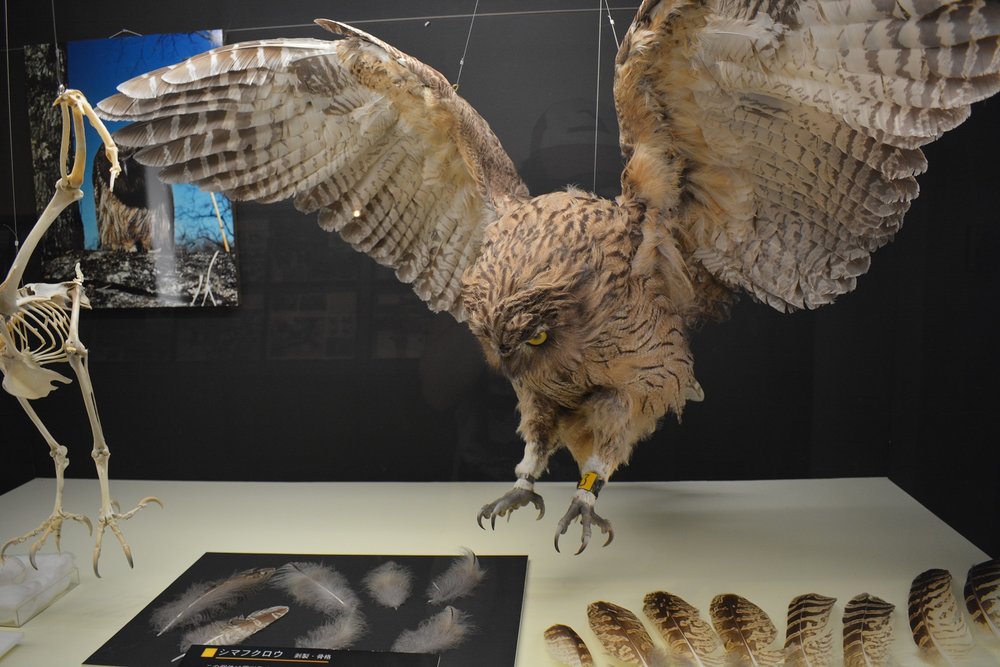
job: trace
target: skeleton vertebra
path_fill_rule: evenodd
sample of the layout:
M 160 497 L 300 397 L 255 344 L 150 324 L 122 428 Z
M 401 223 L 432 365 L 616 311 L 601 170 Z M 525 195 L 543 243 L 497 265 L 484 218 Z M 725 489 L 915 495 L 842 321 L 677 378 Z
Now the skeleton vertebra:
M 63 127 L 60 157 L 61 177 L 56 184 L 55 193 L 18 252 L 5 280 L 0 285 L 0 372 L 3 376 L 2 388 L 16 398 L 49 446 L 56 473 L 56 497 L 53 513 L 34 530 L 9 540 L 0 549 L 0 561 L 8 548 L 37 537 L 30 548 L 29 558 L 33 566 L 35 554 L 51 535 L 59 549 L 63 521 L 72 520 L 84 524 L 93 533 L 91 521 L 85 516 L 68 513 L 62 509 L 64 471 L 68 464 L 67 449 L 55 440 L 32 407 L 29 401 L 46 397 L 60 383 L 71 384 L 71 379 L 45 367 L 59 363 L 68 363 L 77 377 L 92 430 L 94 459 L 101 488 L 101 504 L 93 557 L 93 569 L 99 577 L 98 564 L 104 532 L 109 527 L 119 542 L 131 567 L 133 561 L 130 548 L 118 524 L 151 502 L 163 505 L 156 497 L 143 498 L 130 512 L 118 512 L 110 495 L 108 472 L 109 450 L 105 441 L 88 370 L 88 351 L 79 338 L 79 310 L 90 306 L 83 289 L 83 275 L 77 265 L 75 280 L 58 284 L 30 284 L 19 287 L 27 263 L 43 235 L 66 207 L 80 199 L 86 156 L 83 120 L 87 118 L 102 138 L 111 167 L 111 186 L 119 171 L 116 145 L 81 92 L 67 89 L 54 102 L 62 111 Z M 66 167 L 71 133 L 74 137 L 75 153 L 72 170 L 67 174 Z

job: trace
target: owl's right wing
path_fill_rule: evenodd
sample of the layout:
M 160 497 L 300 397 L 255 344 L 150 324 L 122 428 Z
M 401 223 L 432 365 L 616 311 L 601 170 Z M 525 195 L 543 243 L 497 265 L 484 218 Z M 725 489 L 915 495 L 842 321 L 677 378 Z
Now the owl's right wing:
M 114 134 L 118 144 L 140 148 L 135 159 L 149 166 L 163 167 L 162 178 L 169 182 L 188 182 L 235 199 L 269 203 L 292 197 L 297 210 L 318 213 L 321 227 L 336 231 L 356 249 L 391 267 L 433 311 L 448 311 L 461 321 L 464 317 L 460 294 L 462 272 L 477 256 L 485 228 L 509 206 L 527 197 L 527 190 L 492 130 L 437 71 L 367 34 L 334 21 L 318 20 L 321 26 L 346 38 L 334 41 L 307 39 L 258 41 L 225 46 L 125 82 L 117 94 L 99 103 L 97 112 L 107 120 L 138 121 Z
M 915 177 L 927 167 L 921 148 L 968 118 L 971 104 L 1000 91 L 1000 1 L 983 0 L 644 0 L 617 56 L 615 91 L 623 151 L 628 161 L 622 178 L 625 198 L 666 214 L 675 229 L 656 228 L 650 234 L 674 235 L 696 277 L 712 276 L 699 285 L 743 290 L 781 311 L 818 307 L 855 288 L 856 278 L 868 270 L 871 253 L 891 240 L 918 191 Z

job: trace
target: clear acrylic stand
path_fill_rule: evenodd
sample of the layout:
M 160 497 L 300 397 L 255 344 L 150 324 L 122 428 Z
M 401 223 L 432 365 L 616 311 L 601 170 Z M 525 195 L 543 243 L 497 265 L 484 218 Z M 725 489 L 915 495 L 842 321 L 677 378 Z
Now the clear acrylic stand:
M 37 570 L 32 567 L 27 556 L 14 555 L 6 556 L 0 568 L 0 626 L 11 627 L 20 627 L 51 604 L 60 596 L 79 584 L 79 571 L 75 566 L 72 554 L 38 554 L 36 558 Z

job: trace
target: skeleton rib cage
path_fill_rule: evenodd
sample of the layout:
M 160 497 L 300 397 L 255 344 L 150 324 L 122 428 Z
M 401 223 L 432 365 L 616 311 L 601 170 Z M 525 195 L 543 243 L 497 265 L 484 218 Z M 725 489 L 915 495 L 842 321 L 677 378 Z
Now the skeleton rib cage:
M 70 325 L 70 315 L 68 311 L 51 300 L 27 301 L 11 318 L 5 318 L 6 335 L 0 341 L 0 355 L 9 344 L 21 355 L 42 366 L 68 361 L 64 341 L 69 337 Z M 33 296 L 30 286 L 17 291 L 19 299 Z

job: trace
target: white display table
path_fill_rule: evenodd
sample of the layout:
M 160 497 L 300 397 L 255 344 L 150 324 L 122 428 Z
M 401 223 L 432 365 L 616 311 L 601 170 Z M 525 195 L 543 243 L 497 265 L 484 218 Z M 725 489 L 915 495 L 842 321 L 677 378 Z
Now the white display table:
M 509 522 L 499 521 L 495 532 L 476 527 L 475 516 L 480 506 L 510 488 L 507 483 L 273 483 L 112 481 L 112 492 L 126 510 L 140 498 L 152 494 L 164 500 L 165 508 L 148 507 L 123 525 L 135 555 L 135 569 L 130 571 L 112 534 L 106 536 L 99 580 L 90 567 L 92 543 L 84 528 L 75 524 L 64 528 L 63 550 L 76 554 L 81 583 L 20 629 L 25 637 L 0 662 L 3 667 L 78 666 L 205 551 L 347 554 L 448 554 L 465 545 L 480 554 L 528 554 L 529 563 L 517 664 L 521 667 L 549 666 L 541 632 L 553 622 L 573 625 L 597 656 L 600 650 L 587 625 L 585 607 L 590 600 L 605 599 L 641 612 L 643 594 L 660 588 L 681 596 L 707 614 L 709 600 L 718 593 L 738 593 L 757 603 L 783 628 L 786 605 L 793 596 L 811 591 L 838 598 L 837 617 L 847 599 L 867 591 L 896 605 L 894 654 L 901 665 L 919 664 L 909 633 L 905 610 L 910 580 L 932 566 L 951 570 L 960 589 L 968 567 L 989 557 L 885 478 L 741 482 L 612 483 L 600 497 L 599 512 L 614 523 L 616 540 L 606 549 L 599 533 L 581 556 L 572 556 L 579 542 L 578 525 L 562 538 L 562 555 L 552 549 L 555 524 L 568 505 L 574 485 L 542 482 L 536 487 L 546 500 L 547 515 L 537 522 L 532 507 L 519 510 Z M 0 535 L 4 539 L 32 528 L 51 510 L 54 480 L 38 478 L 0 497 Z M 99 500 L 96 480 L 67 480 L 65 509 L 94 516 Z

